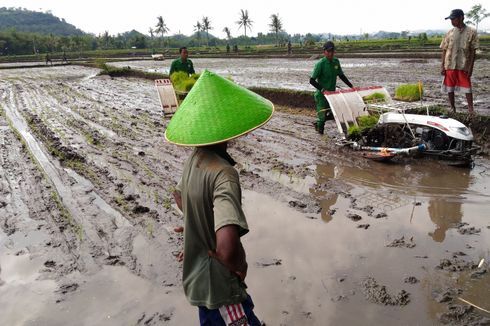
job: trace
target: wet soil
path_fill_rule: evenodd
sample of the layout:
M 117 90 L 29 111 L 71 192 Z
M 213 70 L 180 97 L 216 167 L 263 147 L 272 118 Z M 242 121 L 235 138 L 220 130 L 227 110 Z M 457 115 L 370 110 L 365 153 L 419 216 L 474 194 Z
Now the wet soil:
M 151 325 L 191 325 L 197 322 L 197 310 L 187 304 L 181 288 L 181 267 L 174 257 L 182 247 L 182 236 L 173 232 L 173 227 L 182 224 L 182 219 L 171 198 L 171 194 L 181 174 L 183 162 L 191 151 L 164 143 L 163 134 L 168 120 L 163 117 L 153 83 L 145 79 L 96 77 L 97 69 L 68 66 L 0 71 L 0 211 L 0 304 L 6 313 L 0 314 L 0 324 Z M 326 136 L 319 136 L 312 127 L 313 117 L 309 111 L 292 111 L 278 106 L 278 111 L 267 125 L 231 143 L 230 153 L 235 158 L 244 190 L 243 204 L 251 230 L 243 239 L 250 267 L 247 282 L 259 316 L 269 325 L 331 325 L 395 324 L 401 320 L 405 324 L 433 325 L 445 322 L 464 325 L 464 320 L 483 324 L 487 315 L 458 301 L 458 296 L 489 310 L 490 278 L 487 265 L 477 268 L 482 257 L 489 262 L 490 233 L 488 215 L 489 201 L 490 161 L 477 156 L 474 169 L 460 169 L 430 160 L 404 160 L 386 164 L 368 161 L 334 145 L 335 127 L 328 121 Z M 25 306 L 30 306 L 30 314 L 24 314 Z
M 442 76 L 440 74 L 440 60 L 436 59 L 370 58 L 343 58 L 338 55 L 344 72 L 354 86 L 372 86 L 377 85 L 384 86 L 393 97 L 395 88 L 401 84 L 422 82 L 424 86 L 424 100 L 431 103 L 447 106 L 447 95 L 441 93 Z M 207 69 L 231 78 L 236 82 L 247 87 L 300 90 L 313 92 L 314 88 L 309 83 L 309 78 L 317 59 L 290 59 L 272 58 L 268 59 L 196 58 L 193 60 L 196 71 Z M 490 115 L 490 61 L 486 59 L 479 59 L 475 63 L 472 79 L 475 109 L 479 114 Z M 121 67 L 126 66 L 151 72 L 168 73 L 171 60 L 162 62 L 148 61 L 138 61 L 115 63 L 110 63 Z M 464 93 L 456 96 L 457 111 L 466 112 L 466 101 Z M 340 80 L 337 86 L 346 87 Z

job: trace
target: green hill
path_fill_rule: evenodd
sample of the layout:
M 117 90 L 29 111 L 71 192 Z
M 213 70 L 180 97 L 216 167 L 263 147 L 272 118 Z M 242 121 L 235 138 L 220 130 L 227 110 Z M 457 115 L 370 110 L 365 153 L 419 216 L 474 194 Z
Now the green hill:
M 24 32 L 32 32 L 44 34 L 49 34 L 65 36 L 74 35 L 84 35 L 84 32 L 72 25 L 68 23 L 64 20 L 52 15 L 50 12 L 45 13 L 41 12 L 32 11 L 20 8 L 8 8 L 2 7 L 0 10 L 0 31 L 4 30 L 13 29 Z

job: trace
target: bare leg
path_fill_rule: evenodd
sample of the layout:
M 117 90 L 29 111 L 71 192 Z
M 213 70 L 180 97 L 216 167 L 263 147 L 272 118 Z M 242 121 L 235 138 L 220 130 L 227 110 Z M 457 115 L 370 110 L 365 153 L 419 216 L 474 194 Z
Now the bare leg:
M 450 92 L 448 93 L 449 101 L 450 105 L 453 112 L 456 112 L 455 103 L 455 94 L 454 92 Z
M 468 110 L 470 114 L 473 114 L 474 110 L 473 103 L 473 98 L 472 93 L 466 93 L 466 97 L 468 104 Z

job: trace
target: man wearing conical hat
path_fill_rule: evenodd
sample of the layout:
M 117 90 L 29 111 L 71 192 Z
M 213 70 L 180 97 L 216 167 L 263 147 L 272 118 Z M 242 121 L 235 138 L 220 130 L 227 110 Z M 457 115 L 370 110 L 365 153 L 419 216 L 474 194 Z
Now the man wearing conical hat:
M 246 254 L 239 238 L 249 232 L 248 225 L 241 204 L 241 190 L 238 173 L 232 166 L 236 163 L 227 152 L 228 141 L 245 134 L 265 124 L 271 117 L 274 109 L 272 103 L 256 94 L 228 80 L 208 71 L 204 71 L 169 123 L 165 133 L 166 140 L 177 145 L 195 147 L 192 153 L 185 163 L 183 173 L 174 196 L 184 215 L 183 285 L 186 296 L 191 305 L 198 306 L 201 325 L 261 325 L 253 311 L 253 303 L 246 291 L 245 279 L 247 272 Z

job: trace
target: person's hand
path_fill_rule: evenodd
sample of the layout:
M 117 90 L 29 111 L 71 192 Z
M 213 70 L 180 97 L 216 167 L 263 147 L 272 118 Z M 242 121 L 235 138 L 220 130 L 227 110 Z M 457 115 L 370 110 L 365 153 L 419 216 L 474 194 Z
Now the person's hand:
M 178 262 L 182 262 L 184 258 L 184 252 L 182 251 L 177 254 L 175 256 Z
M 443 75 L 444 77 L 446 70 L 443 68 L 441 68 L 441 75 Z
M 183 226 L 179 226 L 174 228 L 174 232 L 178 233 L 182 233 L 184 231 L 184 227 Z
M 244 263 L 246 264 L 245 269 L 244 271 L 230 271 L 233 273 L 237 276 L 239 277 L 239 278 L 242 282 L 245 280 L 247 273 L 248 268 L 248 264 Z M 217 260 L 220 261 L 219 257 L 216 253 L 215 251 L 209 250 L 208 251 L 208 256 Z

